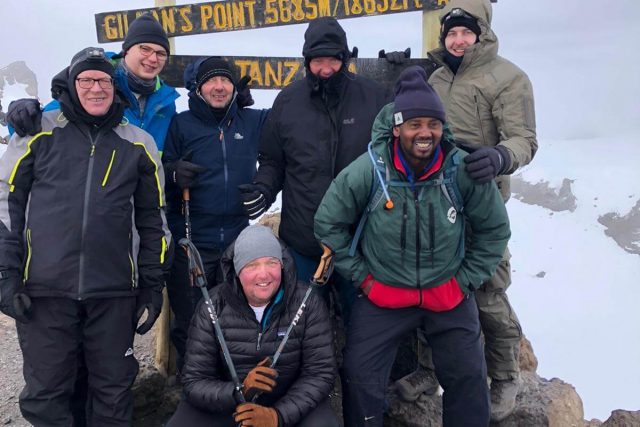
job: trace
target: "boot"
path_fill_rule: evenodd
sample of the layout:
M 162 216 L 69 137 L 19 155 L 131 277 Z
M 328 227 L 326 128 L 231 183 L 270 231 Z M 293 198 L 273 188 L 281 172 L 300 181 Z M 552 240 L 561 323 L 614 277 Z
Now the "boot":
M 408 402 L 413 402 L 422 394 L 432 395 L 438 390 L 439 384 L 435 374 L 434 370 L 422 367 L 420 364 L 418 368 L 412 373 L 396 381 L 397 391 L 401 398 Z
M 516 404 L 516 397 L 519 391 L 521 384 L 521 380 L 519 376 L 517 378 L 508 380 L 497 380 L 493 379 L 491 383 L 491 422 L 498 422 L 503 420 L 509 416 L 514 411 Z

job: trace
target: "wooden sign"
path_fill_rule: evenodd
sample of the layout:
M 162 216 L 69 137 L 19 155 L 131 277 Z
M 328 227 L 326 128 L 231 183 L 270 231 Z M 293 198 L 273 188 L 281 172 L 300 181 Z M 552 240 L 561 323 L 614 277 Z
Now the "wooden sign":
M 294 81 L 304 78 L 305 72 L 304 59 L 300 57 L 241 57 L 231 56 L 223 58 L 236 66 L 237 72 L 241 77 L 248 74 L 252 78 L 250 86 L 256 89 L 281 89 Z M 356 58 L 349 61 L 349 70 L 357 74 L 363 75 L 379 82 L 384 85 L 389 86 L 393 84 L 402 70 L 409 65 L 419 65 L 423 67 L 429 76 L 438 66 L 430 59 L 410 59 L 406 64 L 398 65 L 391 64 L 385 59 L 363 58 Z M 172 55 L 160 76 L 170 85 L 176 87 L 184 87 L 183 76 L 183 70 L 191 63 L 195 61 L 202 56 L 180 55 Z
M 440 9 L 446 5 L 447 0 L 227 0 L 221 1 L 99 13 L 95 15 L 98 42 L 105 43 L 123 40 L 130 23 L 137 17 L 145 13 L 151 13 L 162 25 L 169 37 L 252 29 L 306 23 L 325 16 L 330 16 L 341 19 Z

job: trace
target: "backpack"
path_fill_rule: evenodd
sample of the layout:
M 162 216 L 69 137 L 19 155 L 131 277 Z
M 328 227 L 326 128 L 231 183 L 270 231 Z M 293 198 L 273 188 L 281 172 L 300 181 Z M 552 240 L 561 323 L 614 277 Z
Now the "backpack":
M 349 256 L 354 256 L 365 225 L 369 215 L 380 203 L 384 199 L 388 200 L 384 208 L 389 209 L 390 198 L 386 187 L 410 187 L 412 183 L 390 179 L 390 170 L 380 155 L 376 160 L 371 141 L 366 148 L 373 166 L 373 181 L 366 208 L 363 212 L 356 229 L 348 252 Z M 460 161 L 459 151 L 455 151 L 452 155 L 447 157 L 444 164 L 436 178 L 432 180 L 413 183 L 413 186 L 419 187 L 434 186 L 439 185 L 446 199 L 461 217 L 463 229 L 465 229 L 464 208 L 464 201 L 457 185 L 457 172 Z M 462 233 L 458 244 L 457 255 L 460 259 L 464 257 L 465 233 Z

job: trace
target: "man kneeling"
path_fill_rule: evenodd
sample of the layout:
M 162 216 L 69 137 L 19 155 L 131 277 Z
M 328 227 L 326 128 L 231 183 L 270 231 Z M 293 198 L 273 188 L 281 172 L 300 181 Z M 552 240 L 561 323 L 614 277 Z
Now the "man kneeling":
M 192 320 L 187 345 L 183 374 L 184 398 L 167 426 L 234 426 L 238 423 L 243 426 L 339 426 L 338 421 L 330 406 L 328 397 L 336 376 L 336 367 L 328 312 L 323 302 L 313 293 L 307 301 L 305 310 L 290 336 L 275 369 L 269 368 L 270 360 L 301 303 L 308 285 L 296 282 L 296 273 L 292 257 L 267 227 L 254 225 L 242 231 L 235 242 L 226 250 L 221 259 L 224 283 L 210 291 L 213 304 L 223 331 L 229 353 L 242 384 L 242 393 L 245 400 L 251 402 L 255 395 L 260 394 L 254 403 L 239 403 L 232 380 L 205 304 L 200 304 Z

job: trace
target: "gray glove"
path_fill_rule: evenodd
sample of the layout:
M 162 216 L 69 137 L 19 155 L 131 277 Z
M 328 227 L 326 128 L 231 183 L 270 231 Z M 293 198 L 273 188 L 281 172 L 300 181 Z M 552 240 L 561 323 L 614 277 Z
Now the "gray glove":
M 511 167 L 511 161 L 509 153 L 505 147 L 499 145 L 494 147 L 480 147 L 464 158 L 466 164 L 465 169 L 473 180 L 480 184 L 487 183 Z
M 379 51 L 378 58 L 382 59 L 386 59 L 390 63 L 396 65 L 400 65 L 406 63 L 410 57 L 412 49 L 408 48 L 403 51 L 396 51 L 385 53 L 384 49 Z
M 14 128 L 15 132 L 21 137 L 29 135 L 34 135 L 42 131 L 41 124 L 42 113 L 38 99 L 28 98 L 24 98 L 10 102 L 6 116 L 6 120 L 9 125 Z
M 31 311 L 32 305 L 30 297 L 24 291 L 24 286 L 22 283 L 22 279 L 18 272 L 9 270 L 4 270 L 0 272 L 0 311 L 10 317 L 22 323 L 27 323 L 31 316 Z

